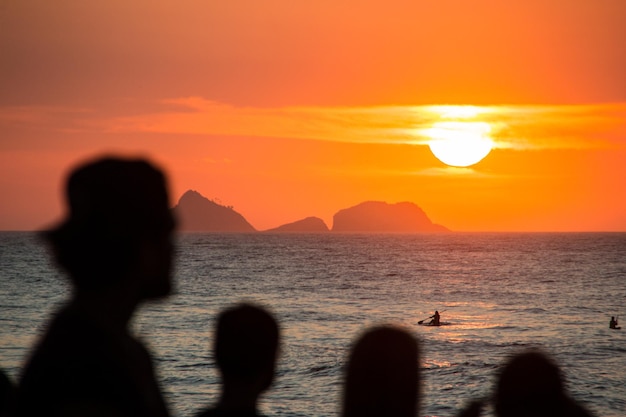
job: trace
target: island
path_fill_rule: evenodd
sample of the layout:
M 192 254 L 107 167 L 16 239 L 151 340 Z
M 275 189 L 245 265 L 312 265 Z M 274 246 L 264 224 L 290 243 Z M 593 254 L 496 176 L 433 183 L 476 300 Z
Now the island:
M 290 223 L 271 229 L 265 231 L 265 232 L 282 233 L 310 233 L 329 232 L 329 229 L 322 219 L 315 217 L 307 217 L 307 218 L 294 222 Z
M 338 211 L 333 217 L 333 225 L 331 230 L 320 217 L 310 217 L 263 231 L 273 233 L 316 233 L 339 232 L 388 233 L 444 232 L 449 231 L 446 227 L 433 223 L 422 209 L 412 202 L 401 202 L 393 204 L 379 201 L 369 201 Z M 257 231 L 242 215 L 229 206 L 222 205 L 205 197 L 195 190 L 188 190 L 182 195 L 177 204 L 172 210 L 179 224 L 178 230 L 184 232 L 223 232 L 248 233 Z
M 177 205 L 173 208 L 173 212 L 179 223 L 178 230 L 185 232 L 255 232 L 256 230 L 245 218 L 231 207 L 227 207 L 214 202 L 203 196 L 195 190 L 188 190 L 180 198 Z
M 341 210 L 334 215 L 332 232 L 374 232 L 397 233 L 434 232 L 442 232 L 449 230 L 443 226 L 434 224 L 420 207 L 410 202 L 403 202 L 392 204 L 376 201 L 369 201 Z

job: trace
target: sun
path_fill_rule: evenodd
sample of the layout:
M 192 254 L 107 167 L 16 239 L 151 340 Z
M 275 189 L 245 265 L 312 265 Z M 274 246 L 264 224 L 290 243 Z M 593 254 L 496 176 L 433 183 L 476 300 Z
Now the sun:
M 457 167 L 467 167 L 476 164 L 488 155 L 492 149 L 494 144 L 489 135 L 491 128 L 489 124 L 484 122 L 468 122 L 447 121 L 434 123 L 432 127 L 423 131 L 426 136 L 430 138 L 428 144 L 433 154 L 442 162 L 447 165 Z

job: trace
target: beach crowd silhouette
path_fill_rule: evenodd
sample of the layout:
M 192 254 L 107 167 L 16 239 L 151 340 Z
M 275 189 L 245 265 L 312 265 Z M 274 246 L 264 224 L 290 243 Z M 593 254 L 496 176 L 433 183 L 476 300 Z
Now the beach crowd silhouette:
M 33 348 L 17 384 L 0 372 L 0 416 L 27 417 L 41 416 L 62 417 L 164 417 L 170 415 L 155 373 L 150 352 L 132 333 L 129 325 L 138 306 L 146 301 L 168 297 L 172 290 L 173 239 L 176 222 L 169 207 L 166 178 L 162 171 L 147 160 L 104 156 L 88 161 L 71 172 L 66 185 L 67 218 L 56 227 L 41 233 L 58 265 L 65 271 L 72 287 L 71 297 L 54 315 L 45 332 Z M 337 407 L 342 417 L 418 417 L 423 403 L 420 372 L 420 340 L 406 328 L 390 324 L 363 329 L 351 347 L 345 371 L 341 403 Z M 260 396 L 271 387 L 280 351 L 280 325 L 266 307 L 242 302 L 223 311 L 218 316 L 212 350 L 221 380 L 221 393 L 214 405 L 197 411 L 197 417 L 249 417 L 261 415 L 258 405 Z M 516 353 L 500 369 L 493 392 L 489 399 L 468 400 L 467 407 L 458 411 L 457 417 L 478 417 L 488 401 L 498 417 L 586 417 L 592 415 L 568 395 L 560 369 L 547 353 L 537 350 Z

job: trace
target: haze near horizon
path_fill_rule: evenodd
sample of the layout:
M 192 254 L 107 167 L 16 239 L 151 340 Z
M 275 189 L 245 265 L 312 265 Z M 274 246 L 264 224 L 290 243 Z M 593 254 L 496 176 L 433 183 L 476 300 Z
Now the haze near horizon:
M 30 0 L 4 3 L 0 9 L 0 90 L 0 230 L 32 230 L 47 226 L 64 215 L 61 195 L 66 173 L 79 162 L 103 153 L 146 156 L 164 168 L 170 179 L 172 206 L 188 188 L 236 209 L 260 231 L 314 215 L 331 224 L 335 211 L 365 201 L 414 202 L 435 222 L 456 231 L 626 231 L 626 105 L 625 2 L 621 0 L 575 1 L 455 1 L 290 2 L 286 0 L 213 2 L 127 1 Z

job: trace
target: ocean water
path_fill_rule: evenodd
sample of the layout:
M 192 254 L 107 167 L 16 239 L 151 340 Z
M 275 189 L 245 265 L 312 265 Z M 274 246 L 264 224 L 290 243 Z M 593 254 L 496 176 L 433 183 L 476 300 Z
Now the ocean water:
M 550 353 L 563 368 L 570 394 L 599 416 L 620 417 L 626 416 L 626 330 L 610 330 L 607 323 L 613 314 L 626 320 L 626 233 L 475 234 L 471 233 L 422 234 L 184 234 L 179 236 L 175 274 L 176 293 L 167 300 L 142 306 L 134 321 L 135 331 L 150 347 L 173 416 L 189 416 L 216 401 L 220 387 L 210 351 L 215 315 L 222 309 L 240 301 L 252 301 L 266 306 L 278 318 L 284 335 L 275 384 L 262 400 L 261 411 L 274 416 L 338 416 L 344 367 L 351 343 L 366 327 L 389 322 L 407 327 L 422 343 L 422 395 L 421 416 L 453 417 L 468 399 L 489 397 L 498 368 L 510 354 L 529 347 L 540 347 Z M 51 312 L 67 298 L 69 289 L 33 233 L 0 233 L 0 366 L 15 380 L 31 345 L 41 333 Z M 436 308 L 451 325 L 437 328 L 418 326 L 417 322 L 430 316 Z

